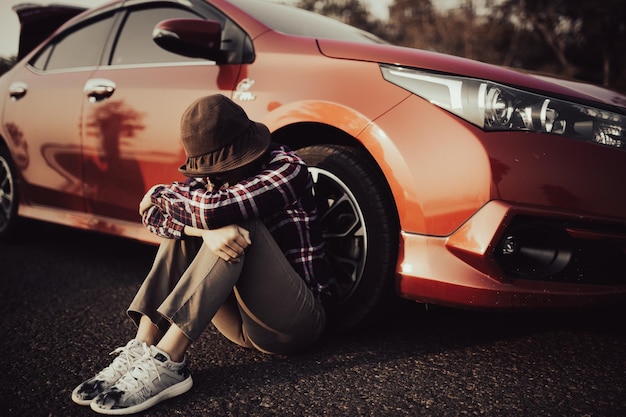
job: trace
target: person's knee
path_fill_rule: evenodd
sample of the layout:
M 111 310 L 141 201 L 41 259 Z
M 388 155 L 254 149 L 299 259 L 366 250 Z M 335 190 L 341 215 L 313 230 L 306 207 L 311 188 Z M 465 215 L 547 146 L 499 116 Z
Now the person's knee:
M 259 219 L 255 218 L 256 219 L 250 219 L 245 222 L 242 224 L 240 226 L 246 229 L 250 234 L 251 239 L 258 234 L 260 230 L 263 229 L 269 233 L 264 223 Z

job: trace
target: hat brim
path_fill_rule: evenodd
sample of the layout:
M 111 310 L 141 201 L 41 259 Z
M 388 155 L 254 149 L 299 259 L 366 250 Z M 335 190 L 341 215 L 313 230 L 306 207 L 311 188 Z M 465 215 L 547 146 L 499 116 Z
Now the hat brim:
M 261 157 L 268 150 L 271 140 L 271 135 L 268 128 L 264 124 L 251 121 L 250 128 L 247 132 L 227 147 L 218 151 L 207 154 L 194 157 L 188 157 L 185 164 L 177 169 L 184 175 L 190 177 L 201 177 L 219 173 L 236 169 L 252 162 Z

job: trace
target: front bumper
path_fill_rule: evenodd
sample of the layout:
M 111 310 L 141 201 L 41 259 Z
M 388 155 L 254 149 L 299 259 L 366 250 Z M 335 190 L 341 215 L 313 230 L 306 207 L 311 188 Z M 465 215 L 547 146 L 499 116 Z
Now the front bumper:
M 626 222 L 589 218 L 540 209 L 519 207 L 498 201 L 491 201 L 484 206 L 450 236 L 440 237 L 402 233 L 397 278 L 397 291 L 402 297 L 421 302 L 467 308 L 531 309 L 572 308 L 620 303 L 626 301 Z

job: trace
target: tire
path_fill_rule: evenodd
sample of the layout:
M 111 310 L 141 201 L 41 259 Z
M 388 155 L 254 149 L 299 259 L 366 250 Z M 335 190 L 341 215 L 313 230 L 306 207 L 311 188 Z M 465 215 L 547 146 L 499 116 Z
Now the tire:
M 357 150 L 333 145 L 303 147 L 297 151 L 308 165 L 314 181 L 314 191 L 320 216 L 327 257 L 331 268 L 331 276 L 337 288 L 338 304 L 328 316 L 328 326 L 330 330 L 343 331 L 366 325 L 383 316 L 390 299 L 394 294 L 394 277 L 398 254 L 399 224 L 391 193 L 379 169 Z
M 17 221 L 18 198 L 17 185 L 17 178 L 14 166 L 8 150 L 0 144 L 0 240 L 8 240 L 14 229 Z

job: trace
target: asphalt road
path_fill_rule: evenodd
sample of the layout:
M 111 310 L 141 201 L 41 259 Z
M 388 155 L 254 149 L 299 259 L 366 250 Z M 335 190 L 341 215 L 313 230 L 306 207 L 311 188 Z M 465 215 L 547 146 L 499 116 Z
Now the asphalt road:
M 427 309 L 412 303 L 403 303 L 402 308 L 378 325 L 362 331 L 326 337 L 307 353 L 290 357 L 265 355 L 233 346 L 210 327 L 190 351 L 195 386 L 189 393 L 158 405 L 143 416 L 492 416 L 626 416 L 626 328 L 623 317 L 625 308 L 578 312 L 548 313 L 479 313 L 440 308 Z M 149 268 L 156 248 L 136 242 L 29 222 L 16 242 L 0 243 L 0 310 L 1 315 L 0 416 L 95 416 L 91 410 L 71 403 L 70 393 L 74 386 L 109 363 L 108 353 L 131 338 L 135 331 L 123 313 Z

